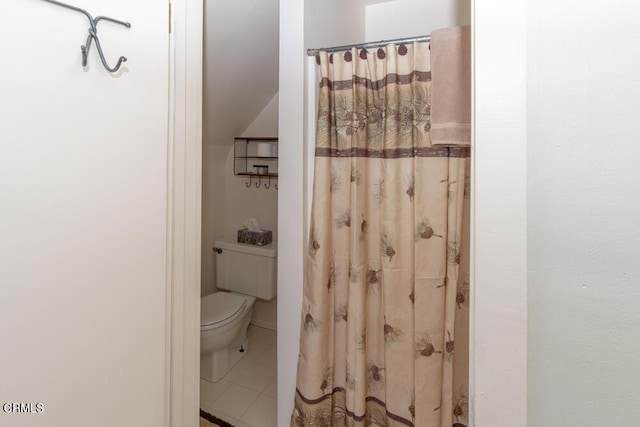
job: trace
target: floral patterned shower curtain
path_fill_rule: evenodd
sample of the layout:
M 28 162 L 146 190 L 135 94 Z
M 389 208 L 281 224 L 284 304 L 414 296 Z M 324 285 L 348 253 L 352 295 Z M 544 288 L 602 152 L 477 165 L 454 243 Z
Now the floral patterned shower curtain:
M 392 45 L 373 50 L 359 49 L 318 55 L 320 83 L 313 204 L 305 283 L 296 400 L 291 426 L 380 426 L 457 427 L 468 426 L 468 244 L 469 148 L 460 147 L 433 147 L 430 142 L 430 72 L 428 43 Z

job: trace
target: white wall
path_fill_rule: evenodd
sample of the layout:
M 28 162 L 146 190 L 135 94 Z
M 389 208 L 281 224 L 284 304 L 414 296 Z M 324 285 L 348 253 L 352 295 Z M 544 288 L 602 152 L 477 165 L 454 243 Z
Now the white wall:
M 300 142 L 304 140 L 303 125 L 304 96 L 300 89 L 304 84 L 304 2 L 297 0 L 280 0 L 280 35 L 279 118 L 279 188 L 280 194 L 278 202 L 280 232 L 279 236 L 278 267 L 278 344 L 278 426 L 286 426 L 291 414 L 295 392 L 295 374 L 299 348 L 299 317 L 296 313 L 301 300 L 303 222 L 303 184 L 300 179 L 304 174 L 303 156 Z
M 365 29 L 365 6 L 363 0 L 350 0 L 346 2 L 338 0 L 304 0 L 304 49 L 310 48 L 327 47 L 362 42 Z
M 229 150 L 229 146 L 209 144 L 203 146 L 202 203 L 202 242 L 201 265 L 201 295 L 205 296 L 216 291 L 216 274 L 215 253 L 213 249 L 215 240 L 221 238 L 224 234 L 224 222 L 226 186 L 231 177 L 228 173 L 227 165 Z
M 279 100 L 277 92 L 260 113 L 255 117 L 253 121 L 244 131 L 241 136 L 248 137 L 277 137 L 278 133 L 278 116 Z
M 474 139 L 472 145 L 472 247 L 471 328 L 470 335 L 471 357 L 470 400 L 474 427 L 526 427 L 527 421 L 527 221 L 526 58 L 526 0 L 500 0 L 492 2 L 475 1 L 474 5 L 473 46 Z M 532 427 L 556 426 L 561 424 L 531 424 Z
M 247 124 L 256 117 L 278 91 L 278 0 L 237 0 L 227 1 L 205 0 L 204 63 L 204 143 L 209 144 L 218 144 L 227 145 L 246 128 Z
M 224 197 L 222 201 L 224 208 L 224 223 L 221 238 L 237 240 L 237 230 L 242 228 L 245 221 L 249 218 L 257 219 L 260 229 L 271 230 L 273 234 L 273 240 L 277 242 L 278 228 L 278 210 L 277 206 L 278 192 L 275 187 L 278 183 L 278 179 L 272 179 L 269 184 L 268 180 L 264 178 L 259 182 L 255 178 L 251 182 L 251 187 L 247 188 L 246 184 L 250 181 L 248 177 L 233 175 L 233 165 L 234 159 L 233 148 L 229 148 L 227 152 L 224 168 L 227 178 L 224 187 Z M 258 189 L 254 186 L 257 182 L 261 185 Z M 264 185 L 269 185 L 268 190 Z
M 636 17 L 640 15 L 640 7 L 637 3 L 622 1 L 601 2 L 555 1 L 528 2 L 528 184 L 529 318 L 529 426 L 571 425 L 591 426 L 638 425 L 640 418 L 640 365 L 637 358 L 640 353 L 640 264 L 638 260 L 640 236 L 640 169 L 637 161 L 639 157 L 640 35 Z
M 470 0 L 395 0 L 376 4 L 371 4 L 366 7 L 366 41 L 373 41 L 425 35 L 436 29 L 460 25 L 468 25 L 470 21 Z
M 2 402 L 43 402 L 43 414 L 8 414 L 0 410 L 0 426 L 164 426 L 165 318 L 167 216 L 168 4 L 147 0 L 137 2 L 85 0 L 82 5 L 92 12 L 131 21 L 132 29 L 101 22 L 100 33 L 109 63 L 122 54 L 129 57 L 125 70 L 116 76 L 109 75 L 100 64 L 93 45 L 87 70 L 81 68 L 79 47 L 85 40 L 89 22 L 81 14 L 40 1 L 5 0 L 0 22 L 3 32 L 0 48 L 6 60 L 0 72 L 0 236 L 0 394 Z

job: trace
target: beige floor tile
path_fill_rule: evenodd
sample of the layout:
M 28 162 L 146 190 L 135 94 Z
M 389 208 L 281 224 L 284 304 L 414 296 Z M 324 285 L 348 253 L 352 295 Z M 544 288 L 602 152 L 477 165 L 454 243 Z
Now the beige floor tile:
M 261 364 L 277 370 L 277 345 L 270 345 L 255 361 L 255 363 Z
M 245 358 L 250 361 L 255 361 L 258 357 L 262 355 L 269 346 L 270 345 L 263 342 L 249 339 L 249 349 Z
M 276 370 L 267 366 L 255 363 L 253 363 L 233 382 L 235 383 L 251 389 L 260 392 L 268 385 L 270 381 L 276 378 Z
M 277 427 L 277 404 L 275 398 L 264 395 L 260 395 L 257 399 L 240 419 L 241 422 L 247 423 L 252 426 L 261 427 Z
M 215 401 L 211 407 L 215 411 L 232 418 L 241 419 L 245 412 L 249 409 L 259 396 L 259 393 L 248 388 L 233 383 L 222 395 L 222 396 Z
M 223 394 L 232 383 L 223 379 L 220 380 L 215 383 L 212 383 L 206 380 L 202 379 L 200 381 L 200 402 L 201 406 L 211 407 L 216 400 Z
M 268 396 L 272 397 L 277 398 L 277 375 L 276 378 L 272 379 L 268 385 L 262 390 L 262 393 Z
M 252 363 L 252 362 L 246 359 L 246 356 L 232 368 L 222 379 L 230 382 L 234 382 Z

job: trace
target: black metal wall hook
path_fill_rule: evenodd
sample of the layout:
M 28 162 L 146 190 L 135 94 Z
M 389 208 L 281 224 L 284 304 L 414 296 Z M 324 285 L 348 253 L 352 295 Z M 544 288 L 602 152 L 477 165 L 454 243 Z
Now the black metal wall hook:
M 103 65 L 109 72 L 114 73 L 119 70 L 123 62 L 127 61 L 127 57 L 121 56 L 115 66 L 111 67 L 107 64 L 97 33 L 97 25 L 99 21 L 104 20 L 108 21 L 131 28 L 131 24 L 130 23 L 103 16 L 99 16 L 94 19 L 90 13 L 83 9 L 54 0 L 42 0 L 44 1 L 79 12 L 86 16 L 90 23 L 89 34 L 85 45 L 81 45 L 82 57 L 82 65 L 86 67 L 91 44 L 94 40 L 96 45 L 100 59 Z
M 245 186 L 248 188 L 252 188 L 252 184 L 256 188 L 261 188 L 262 184 L 262 177 L 267 177 L 268 181 L 264 184 L 264 188 L 267 189 L 271 188 L 272 184 L 271 183 L 271 175 L 248 174 L 244 174 L 248 176 L 249 176 L 249 181 L 245 182 Z M 256 176 L 257 178 L 257 182 L 253 182 L 253 177 Z M 275 188 L 277 191 L 278 187 L 278 184 L 275 184 Z

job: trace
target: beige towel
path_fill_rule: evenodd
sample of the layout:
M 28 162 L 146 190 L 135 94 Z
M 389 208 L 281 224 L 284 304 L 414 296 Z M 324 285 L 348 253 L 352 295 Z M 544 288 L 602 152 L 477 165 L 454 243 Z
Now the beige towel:
M 432 32 L 430 45 L 431 57 L 432 86 L 431 91 L 431 126 L 430 137 L 433 145 L 461 146 L 469 146 L 471 139 L 471 65 L 470 26 L 440 29 Z

